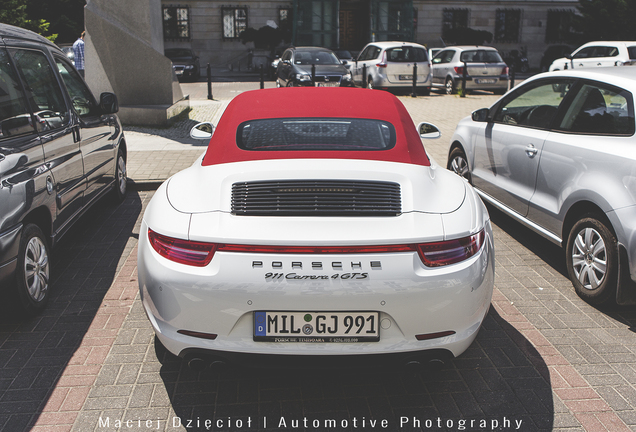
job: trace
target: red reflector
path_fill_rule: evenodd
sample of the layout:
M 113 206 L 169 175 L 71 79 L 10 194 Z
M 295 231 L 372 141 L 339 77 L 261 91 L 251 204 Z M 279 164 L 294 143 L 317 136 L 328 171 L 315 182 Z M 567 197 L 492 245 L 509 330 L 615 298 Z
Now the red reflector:
M 456 333 L 455 331 L 445 331 L 443 332 L 434 333 L 426 334 L 416 335 L 416 339 L 421 341 L 422 340 L 428 340 L 452 335 Z
M 509 68 L 508 67 L 504 67 L 502 70 L 501 74 L 504 75 L 508 75 L 509 71 Z
M 480 250 L 485 238 L 485 232 L 483 230 L 476 234 L 468 237 L 446 241 L 430 243 L 425 243 L 417 245 L 418 253 L 423 263 L 427 266 L 434 267 L 452 264 L 465 260 L 474 255 Z
M 463 75 L 463 70 L 464 68 L 460 66 L 461 67 L 454 67 L 455 72 L 459 75 Z
M 200 267 L 203 267 L 210 263 L 214 255 L 214 253 L 218 245 L 214 243 L 197 242 L 173 238 L 159 234 L 149 229 L 148 236 L 150 243 L 156 252 L 165 258 L 178 263 Z
M 392 245 L 370 246 L 267 246 L 251 245 L 220 244 L 217 251 L 232 252 L 276 253 L 303 254 L 345 254 L 368 253 L 405 252 L 416 251 L 414 245 Z
M 190 331 L 186 330 L 178 330 L 177 333 L 189 336 L 205 339 L 213 340 L 217 338 L 217 334 L 211 334 L 199 332 Z

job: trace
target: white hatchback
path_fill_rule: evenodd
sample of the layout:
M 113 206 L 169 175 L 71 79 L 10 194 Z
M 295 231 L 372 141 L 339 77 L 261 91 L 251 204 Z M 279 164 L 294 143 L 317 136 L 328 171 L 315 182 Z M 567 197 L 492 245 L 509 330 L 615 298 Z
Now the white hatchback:
M 548 69 L 550 71 L 581 68 L 618 66 L 629 65 L 636 61 L 636 41 L 597 41 L 587 43 L 581 46 L 570 55 L 555 60 Z

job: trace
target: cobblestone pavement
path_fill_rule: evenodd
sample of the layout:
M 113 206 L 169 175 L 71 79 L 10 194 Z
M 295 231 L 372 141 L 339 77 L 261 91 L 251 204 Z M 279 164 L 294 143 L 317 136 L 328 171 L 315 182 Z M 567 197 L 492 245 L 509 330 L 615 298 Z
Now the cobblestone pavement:
M 0 303 L 0 431 L 184 431 L 209 429 L 219 431 L 278 430 L 336 431 L 345 430 L 435 431 L 479 430 L 636 431 L 636 310 L 632 308 L 593 308 L 579 299 L 568 281 L 561 250 L 492 209 L 496 252 L 496 286 L 492 308 L 476 341 L 467 352 L 436 373 L 413 375 L 391 370 L 315 370 L 311 371 L 234 369 L 193 372 L 154 344 L 153 334 L 137 295 L 136 250 L 141 214 L 154 192 L 132 191 L 120 207 L 104 201 L 91 209 L 63 240 L 52 263 L 53 291 L 50 306 L 40 317 L 28 319 L 15 315 L 6 304 Z M 443 139 L 424 143 L 440 164 L 445 164 L 448 141 L 458 120 L 475 109 L 490 105 L 496 98 L 485 94 L 461 98 L 437 95 L 418 98 L 401 97 L 415 121 L 428 120 L 442 128 Z M 152 132 L 153 141 L 161 138 L 162 131 L 137 131 L 129 134 Z M 198 119 L 214 117 L 223 109 L 221 100 L 215 111 Z M 241 91 L 246 85 L 226 85 L 227 90 Z M 177 136 L 168 135 L 172 147 Z

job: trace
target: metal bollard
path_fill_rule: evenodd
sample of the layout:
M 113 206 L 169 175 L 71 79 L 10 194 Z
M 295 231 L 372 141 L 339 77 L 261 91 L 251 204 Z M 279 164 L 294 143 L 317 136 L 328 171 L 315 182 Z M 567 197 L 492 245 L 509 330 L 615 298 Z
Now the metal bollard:
M 207 65 L 207 79 L 208 93 L 207 98 L 210 100 L 214 99 L 213 98 L 212 92 L 211 73 L 211 68 L 209 62 Z
M 362 71 L 362 84 L 366 89 L 367 85 L 367 68 L 366 64 L 363 64 Z
M 263 64 L 261 64 L 259 68 L 260 70 L 260 89 L 264 89 L 264 71 Z
M 516 73 L 514 64 L 510 66 L 510 89 L 512 89 L 515 85 L 515 77 Z
M 412 86 L 412 90 L 411 97 L 415 98 L 416 96 L 417 98 L 417 92 L 416 88 L 417 82 L 417 63 L 414 63 L 413 67 Z
M 315 64 L 312 64 L 311 71 L 311 76 L 313 85 L 315 86 L 316 82 L 316 71 Z
M 462 91 L 460 97 L 466 97 L 466 89 L 467 69 L 467 63 L 465 62 L 463 62 L 462 81 L 462 85 L 461 87 Z

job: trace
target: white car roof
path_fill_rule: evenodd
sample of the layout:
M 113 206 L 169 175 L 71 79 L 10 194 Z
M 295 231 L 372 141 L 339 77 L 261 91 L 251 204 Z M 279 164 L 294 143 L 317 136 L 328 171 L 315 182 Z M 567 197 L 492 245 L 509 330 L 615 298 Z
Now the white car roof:
M 633 91 L 636 91 L 636 66 L 612 66 L 608 67 L 600 67 L 560 70 L 542 73 L 534 76 L 527 80 L 528 81 L 546 77 L 568 77 L 588 79 L 603 82 Z
M 403 46 L 410 46 L 419 47 L 425 49 L 425 47 L 419 44 L 410 42 L 394 41 L 387 41 L 383 42 L 372 42 L 367 45 L 373 45 L 383 49 L 396 47 Z

